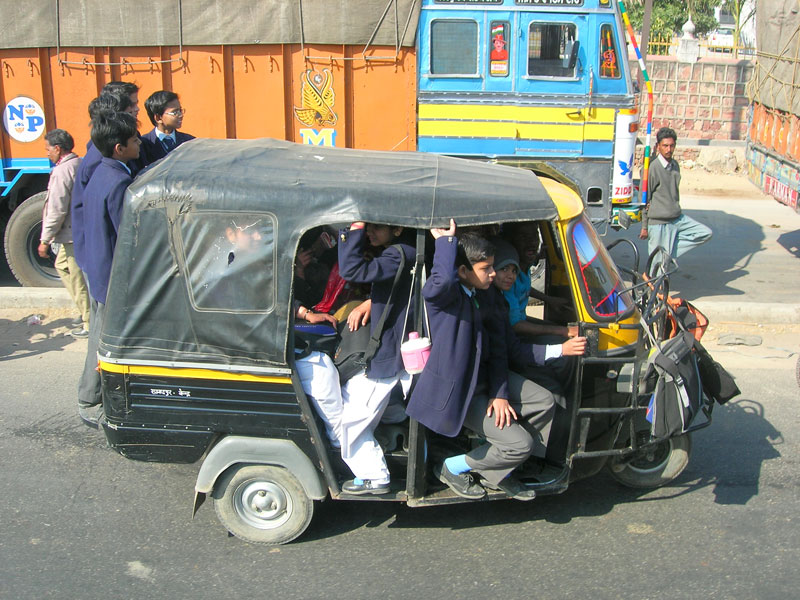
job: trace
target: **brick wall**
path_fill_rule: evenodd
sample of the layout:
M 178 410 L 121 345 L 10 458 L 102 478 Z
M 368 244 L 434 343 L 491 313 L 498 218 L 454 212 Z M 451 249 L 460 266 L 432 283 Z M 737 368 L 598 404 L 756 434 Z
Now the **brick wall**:
M 669 126 L 675 130 L 680 139 L 715 140 L 744 140 L 747 134 L 749 102 L 746 95 L 746 85 L 752 76 L 753 62 L 723 57 L 709 56 L 701 58 L 695 64 L 679 63 L 675 57 L 650 56 L 647 60 L 647 69 L 654 91 L 653 134 L 662 126 Z M 646 112 L 646 97 L 640 94 L 640 130 L 643 137 Z M 638 62 L 635 58 L 630 58 L 634 81 L 639 75 Z

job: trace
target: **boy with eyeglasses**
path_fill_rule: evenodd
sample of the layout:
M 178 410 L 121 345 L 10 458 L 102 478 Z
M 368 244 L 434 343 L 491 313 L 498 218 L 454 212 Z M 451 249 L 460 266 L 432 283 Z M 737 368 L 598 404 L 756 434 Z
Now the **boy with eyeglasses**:
M 165 90 L 160 90 L 149 96 L 145 102 L 145 108 L 149 118 L 154 126 L 153 130 L 143 136 L 143 149 L 151 163 L 163 158 L 171 151 L 181 144 L 194 138 L 194 136 L 178 131 L 182 124 L 182 120 L 186 111 L 181 106 L 178 95 L 173 92 Z

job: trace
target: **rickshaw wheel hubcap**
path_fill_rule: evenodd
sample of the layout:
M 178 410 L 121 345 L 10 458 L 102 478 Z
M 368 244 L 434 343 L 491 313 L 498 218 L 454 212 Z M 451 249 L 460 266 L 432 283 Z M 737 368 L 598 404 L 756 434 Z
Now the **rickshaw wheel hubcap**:
M 291 516 L 293 507 L 290 496 L 284 488 L 275 482 L 265 481 L 248 481 L 241 484 L 234 495 L 234 507 L 239 517 L 249 525 L 261 529 L 271 529 L 279 527 L 286 523 Z
M 672 447 L 672 441 L 668 440 L 650 449 L 640 457 L 630 462 L 628 467 L 640 472 L 648 472 L 655 471 L 661 468 L 664 462 L 669 458 Z

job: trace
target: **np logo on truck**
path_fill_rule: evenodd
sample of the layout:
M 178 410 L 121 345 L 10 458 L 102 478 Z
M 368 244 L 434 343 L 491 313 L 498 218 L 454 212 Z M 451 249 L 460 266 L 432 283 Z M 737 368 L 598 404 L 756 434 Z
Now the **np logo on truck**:
M 14 140 L 25 143 L 37 140 L 45 132 L 45 124 L 44 111 L 36 101 L 28 97 L 18 96 L 12 100 L 6 105 L 3 115 L 3 123 L 7 132 Z

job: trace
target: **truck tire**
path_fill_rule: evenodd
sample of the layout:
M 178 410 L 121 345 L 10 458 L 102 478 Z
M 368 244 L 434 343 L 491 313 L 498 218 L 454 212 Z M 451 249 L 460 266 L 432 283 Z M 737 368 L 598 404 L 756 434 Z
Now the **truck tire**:
M 666 484 L 678 477 L 684 470 L 688 464 L 692 448 L 690 434 L 686 433 L 682 435 L 668 439 L 656 445 L 646 453 L 628 462 L 622 462 L 617 459 L 608 460 L 607 467 L 612 477 L 620 483 L 630 488 L 655 488 Z
M 12 272 L 21 285 L 32 287 L 58 287 L 62 285 L 61 281 L 55 269 L 55 256 L 51 250 L 49 259 L 44 259 L 39 256 L 37 251 L 40 239 L 42 220 L 42 212 L 47 192 L 40 192 L 28 198 L 13 212 L 7 224 L 4 238 L 6 258 Z
M 306 494 L 302 485 L 288 470 L 281 467 L 262 465 L 241 465 L 233 467 L 216 483 L 213 494 L 215 510 L 220 521 L 232 535 L 251 543 L 269 545 L 283 544 L 291 541 L 303 533 L 308 526 L 313 515 L 314 503 Z

